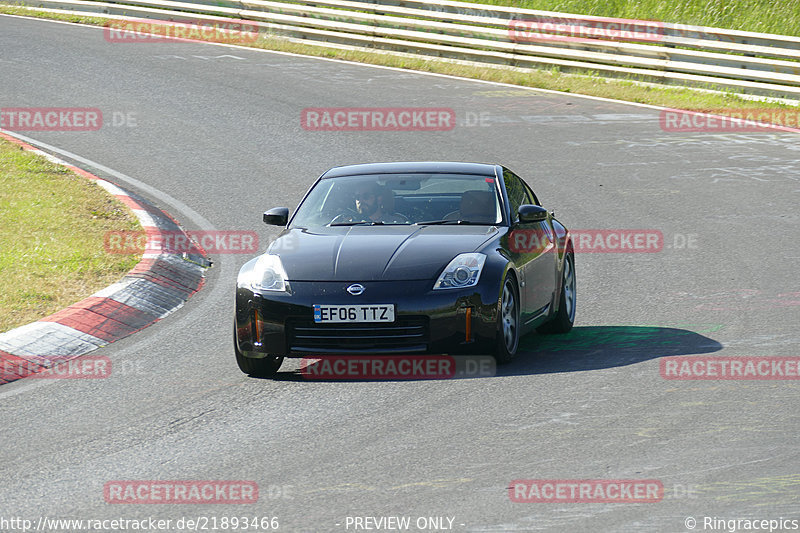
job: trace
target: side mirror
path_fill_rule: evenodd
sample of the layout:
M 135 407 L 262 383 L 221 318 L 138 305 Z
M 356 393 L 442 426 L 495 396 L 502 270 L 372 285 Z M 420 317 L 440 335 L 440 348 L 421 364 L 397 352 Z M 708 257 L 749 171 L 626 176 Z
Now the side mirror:
M 518 215 L 521 223 L 530 223 L 543 221 L 547 219 L 548 213 L 546 209 L 540 206 L 529 204 L 524 204 L 519 207 Z
M 287 225 L 289 216 L 289 209 L 286 207 L 277 207 L 266 211 L 263 215 L 263 222 L 268 225 L 285 226 Z

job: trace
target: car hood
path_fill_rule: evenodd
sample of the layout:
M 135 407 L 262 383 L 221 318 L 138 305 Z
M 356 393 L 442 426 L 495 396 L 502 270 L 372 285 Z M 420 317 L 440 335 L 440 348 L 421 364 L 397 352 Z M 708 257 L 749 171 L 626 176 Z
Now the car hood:
M 266 251 L 280 257 L 290 281 L 367 281 L 390 280 L 422 280 L 435 278 L 450 261 L 460 253 L 478 251 L 486 242 L 499 234 L 501 228 L 490 226 L 420 226 L 399 225 L 395 226 L 360 226 L 315 228 L 311 229 L 297 228 L 284 230 Z

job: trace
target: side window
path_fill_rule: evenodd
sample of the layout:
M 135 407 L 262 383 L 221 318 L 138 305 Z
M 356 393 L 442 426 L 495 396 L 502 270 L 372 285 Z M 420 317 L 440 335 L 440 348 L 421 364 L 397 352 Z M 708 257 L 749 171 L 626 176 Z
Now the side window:
M 541 206 L 541 205 L 536 196 L 533 192 L 531 188 L 526 184 L 528 183 L 523 182 L 523 186 L 524 185 L 528 195 L 528 197 L 532 200 L 527 202 L 528 203 L 535 205 Z
M 517 213 L 520 205 L 525 204 L 534 203 L 525 185 L 517 176 L 507 169 L 503 169 L 503 174 L 504 182 L 510 205 L 512 221 L 516 222 L 518 219 Z

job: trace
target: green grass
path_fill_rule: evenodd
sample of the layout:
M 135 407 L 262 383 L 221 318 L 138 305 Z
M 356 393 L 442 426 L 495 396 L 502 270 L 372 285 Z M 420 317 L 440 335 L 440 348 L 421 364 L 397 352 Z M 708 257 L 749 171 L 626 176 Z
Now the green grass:
M 0 13 L 38 18 L 42 18 L 70 22 L 102 26 L 109 19 L 100 17 L 87 16 L 68 14 L 52 13 L 30 9 L 11 4 L 0 4 Z
M 465 2 L 507 6 L 520 8 L 599 16 L 660 21 L 786 35 L 800 36 L 800 0 L 634 0 L 460 0 Z
M 128 209 L 95 183 L 5 140 L 0 139 L 0 288 L 0 332 L 37 320 L 66 307 L 117 281 L 141 259 L 136 255 L 107 254 L 104 250 L 104 233 L 113 230 L 142 231 L 139 222 Z

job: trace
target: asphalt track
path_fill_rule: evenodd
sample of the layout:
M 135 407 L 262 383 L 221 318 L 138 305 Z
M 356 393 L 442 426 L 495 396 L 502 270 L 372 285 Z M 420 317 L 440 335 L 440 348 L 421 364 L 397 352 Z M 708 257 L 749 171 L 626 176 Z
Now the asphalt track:
M 800 293 L 797 278 L 800 182 L 800 136 L 792 133 L 669 133 L 661 130 L 656 109 L 416 73 L 198 43 L 110 44 L 100 29 L 4 16 L 0 18 L 0 102 L 3 107 L 98 107 L 108 119 L 114 112 L 135 113 L 136 127 L 107 125 L 97 132 L 36 132 L 27 136 L 111 168 L 116 174 L 86 168 L 143 194 L 191 229 L 258 230 L 263 246 L 275 232 L 260 223 L 260 213 L 271 206 L 295 206 L 305 189 L 323 171 L 334 165 L 385 160 L 460 160 L 504 163 L 527 179 L 545 205 L 571 228 L 638 228 L 662 230 L 666 247 L 658 254 L 579 254 L 577 328 L 567 337 L 527 336 L 522 356 L 492 377 L 435 381 L 310 382 L 297 375 L 298 361 L 287 361 L 275 381 L 247 378 L 236 367 L 230 347 L 234 275 L 247 256 L 217 254 L 205 288 L 179 311 L 142 332 L 94 353 L 109 356 L 118 370 L 103 380 L 24 380 L 1 387 L 0 518 L 147 518 L 278 516 L 281 531 L 347 531 L 347 516 L 451 517 L 453 531 L 686 531 L 685 518 L 715 518 L 800 519 L 798 381 L 674 381 L 661 378 L 658 359 L 673 355 L 798 356 Z M 261 487 L 259 502 L 251 505 L 115 505 L 104 501 L 103 486 L 110 480 L 253 480 Z M 302 108 L 345 107 L 451 107 L 460 125 L 446 132 L 310 132 L 299 127 Z M 509 482 L 518 479 L 658 479 L 664 484 L 664 499 L 657 503 L 513 503 L 508 496 Z M 693 233 L 695 248 L 674 247 Z

